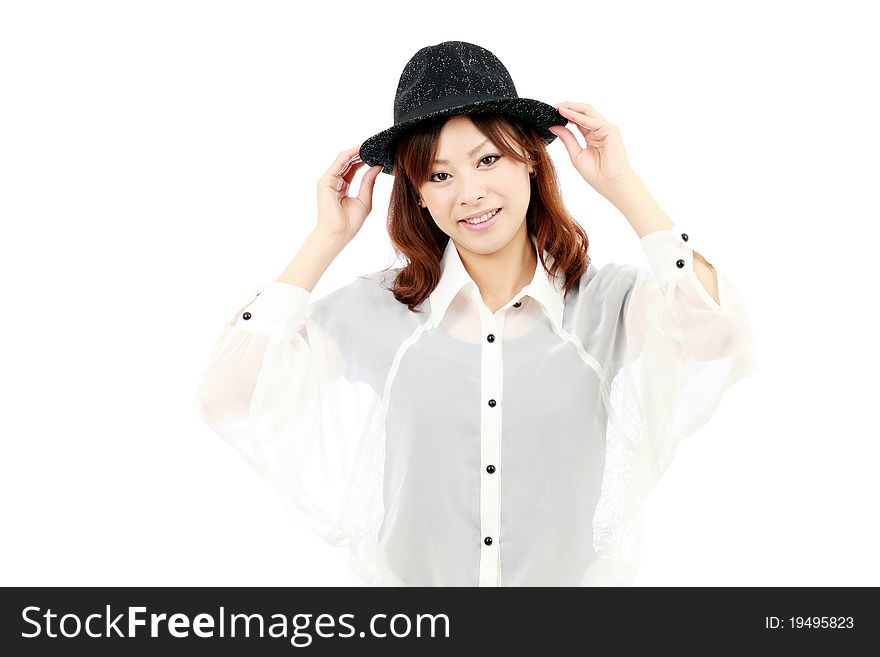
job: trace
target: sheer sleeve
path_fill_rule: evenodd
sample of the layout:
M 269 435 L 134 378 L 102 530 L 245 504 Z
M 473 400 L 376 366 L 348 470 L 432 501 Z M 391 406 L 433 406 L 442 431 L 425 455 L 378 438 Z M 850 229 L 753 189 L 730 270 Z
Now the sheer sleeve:
M 376 500 L 364 500 L 354 487 L 369 411 L 377 405 L 373 390 L 346 379 L 351 365 L 342 328 L 348 326 L 345 303 L 337 303 L 340 294 L 332 294 L 310 304 L 310 292 L 295 285 L 275 282 L 266 287 L 232 317 L 221 331 L 200 381 L 193 411 L 215 432 L 235 448 L 257 472 L 272 482 L 292 517 L 332 545 L 353 547 L 370 519 L 367 503 L 376 504 Z M 323 330 L 330 322 L 335 326 L 332 332 Z
M 757 350 L 743 298 L 721 271 L 716 270 L 719 304 L 714 300 L 698 279 L 693 267 L 694 245 L 688 234 L 678 226 L 648 234 L 640 240 L 651 269 L 637 268 L 623 308 L 624 339 L 621 363 L 610 389 L 610 417 L 614 428 L 631 448 L 637 448 L 642 493 L 646 493 L 668 467 L 681 441 L 701 428 L 709 421 L 726 390 L 736 381 L 758 370 Z

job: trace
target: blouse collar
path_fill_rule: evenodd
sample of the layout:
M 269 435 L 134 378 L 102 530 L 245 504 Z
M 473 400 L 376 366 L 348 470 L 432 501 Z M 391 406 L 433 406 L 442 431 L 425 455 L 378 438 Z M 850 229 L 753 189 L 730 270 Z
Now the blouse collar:
M 467 287 L 469 294 L 479 296 L 479 289 L 464 267 L 453 239 L 449 238 L 448 242 L 441 260 L 441 276 L 438 284 L 430 295 L 431 315 L 432 326 L 438 326 L 452 301 L 463 288 Z M 527 284 L 513 301 L 517 301 L 521 296 L 527 295 L 539 302 L 543 308 L 545 313 L 557 329 L 561 328 L 564 306 L 564 298 L 562 286 L 545 271 L 540 258 L 537 258 L 536 267 L 531 282 Z M 541 249 L 549 268 L 553 260 L 546 250 Z M 536 238 L 530 234 L 530 239 L 537 255 L 537 245 Z

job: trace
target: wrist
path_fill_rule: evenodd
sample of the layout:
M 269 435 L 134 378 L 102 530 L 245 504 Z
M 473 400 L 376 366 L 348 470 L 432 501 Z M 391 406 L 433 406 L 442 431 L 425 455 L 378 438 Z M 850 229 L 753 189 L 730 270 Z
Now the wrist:
M 641 193 L 646 189 L 642 180 L 634 171 L 630 170 L 616 178 L 607 185 L 603 194 L 612 204 L 619 208 L 621 203 L 637 194 Z
M 309 241 L 322 251 L 339 252 L 345 247 L 349 240 L 345 235 L 337 233 L 333 233 L 321 228 L 315 228 L 308 237 Z

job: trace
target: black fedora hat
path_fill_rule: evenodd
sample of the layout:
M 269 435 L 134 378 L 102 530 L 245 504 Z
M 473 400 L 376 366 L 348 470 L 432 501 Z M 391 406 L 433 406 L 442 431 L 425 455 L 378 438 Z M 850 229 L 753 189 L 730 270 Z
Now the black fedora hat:
M 409 60 L 400 77 L 394 101 L 394 125 L 364 141 L 359 150 L 360 159 L 369 166 L 383 165 L 383 173 L 392 174 L 394 159 L 395 141 L 401 134 L 419 121 L 437 116 L 496 112 L 514 117 L 534 126 L 546 145 L 557 138 L 548 128 L 553 125 L 565 125 L 569 122 L 552 105 L 532 99 L 519 97 L 512 79 L 506 68 L 493 53 L 477 45 L 460 41 L 447 41 L 442 43 L 422 48 Z

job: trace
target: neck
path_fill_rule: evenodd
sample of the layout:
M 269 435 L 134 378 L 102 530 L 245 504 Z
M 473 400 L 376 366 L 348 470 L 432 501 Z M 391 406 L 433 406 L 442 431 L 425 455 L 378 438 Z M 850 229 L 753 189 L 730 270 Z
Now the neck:
M 537 263 L 537 258 L 533 244 L 523 224 L 523 230 L 508 245 L 492 254 L 478 254 L 459 248 L 459 255 L 465 268 L 478 287 L 483 298 L 493 312 L 505 304 L 526 285 L 532 281 Z

